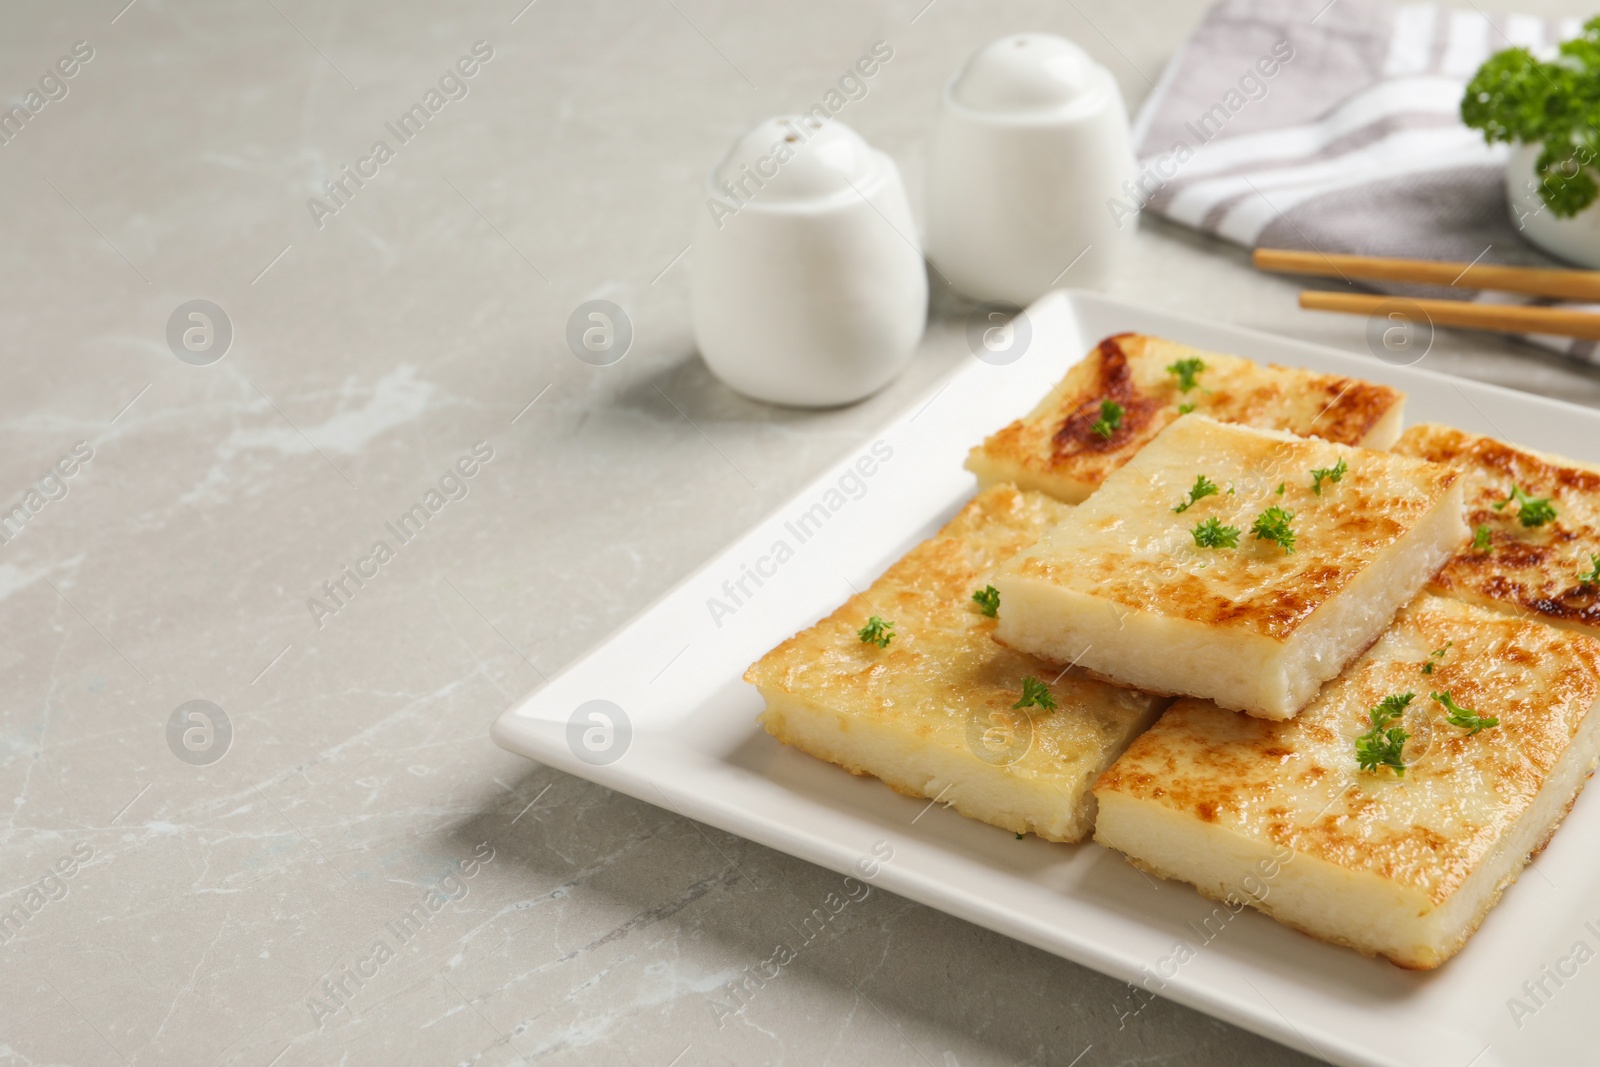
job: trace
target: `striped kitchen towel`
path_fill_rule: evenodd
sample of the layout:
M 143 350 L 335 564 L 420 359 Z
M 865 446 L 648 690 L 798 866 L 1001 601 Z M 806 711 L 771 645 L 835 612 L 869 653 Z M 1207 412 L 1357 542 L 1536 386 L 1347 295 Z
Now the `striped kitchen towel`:
M 1507 208 L 1503 177 L 1509 146 L 1489 144 L 1460 121 L 1459 106 L 1466 83 L 1491 53 L 1519 44 L 1539 54 L 1580 32 L 1580 22 L 1446 9 L 1429 4 L 1383 6 L 1351 0 L 1220 0 L 1169 64 L 1134 125 L 1141 175 L 1110 208 L 1118 216 L 1143 209 L 1240 245 L 1527 265 L 1560 265 L 1525 242 Z M 1600 362 L 1594 342 L 1542 337 L 1529 339 L 1590 362 Z M 1371 288 L 1403 295 L 1472 298 L 1467 291 L 1371 282 Z M 1480 299 L 1505 302 L 1520 298 L 1486 293 Z

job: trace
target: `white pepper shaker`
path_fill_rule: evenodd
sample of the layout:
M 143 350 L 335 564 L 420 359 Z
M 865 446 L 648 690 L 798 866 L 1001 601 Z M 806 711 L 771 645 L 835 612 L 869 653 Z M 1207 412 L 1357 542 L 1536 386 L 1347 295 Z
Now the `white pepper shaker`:
M 927 277 L 904 184 L 894 162 L 840 122 L 791 115 L 767 120 L 739 139 L 710 176 L 693 250 L 692 317 L 700 352 L 714 373 L 734 389 L 758 400 L 791 406 L 822 407 L 854 402 L 881 389 L 904 369 L 923 334 L 927 311 Z
M 927 246 L 932 264 L 960 291 L 975 299 L 1026 305 L 1054 287 L 1097 287 L 1103 285 L 1133 239 L 1133 219 L 1116 219 L 1107 203 L 1127 195 L 1121 185 L 1137 175 L 1125 106 L 1113 77 L 1074 43 L 1049 34 L 1029 33 L 1003 37 L 978 50 L 945 86 L 933 135 L 928 177 Z

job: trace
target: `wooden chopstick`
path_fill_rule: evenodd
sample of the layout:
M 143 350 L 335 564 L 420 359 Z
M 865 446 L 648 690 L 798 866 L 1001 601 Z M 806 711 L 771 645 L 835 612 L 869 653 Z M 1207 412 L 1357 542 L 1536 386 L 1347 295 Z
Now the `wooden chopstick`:
M 1546 334 L 1600 340 L 1600 314 L 1537 306 L 1485 304 L 1454 300 L 1396 298 L 1391 296 L 1308 290 L 1300 292 L 1299 304 L 1303 309 L 1370 315 L 1395 311 L 1420 311 L 1435 325 L 1524 334 Z
M 1252 260 L 1258 269 L 1277 272 L 1418 283 L 1504 291 L 1575 300 L 1600 301 L 1600 271 L 1549 269 L 1404 259 L 1272 249 L 1256 249 Z

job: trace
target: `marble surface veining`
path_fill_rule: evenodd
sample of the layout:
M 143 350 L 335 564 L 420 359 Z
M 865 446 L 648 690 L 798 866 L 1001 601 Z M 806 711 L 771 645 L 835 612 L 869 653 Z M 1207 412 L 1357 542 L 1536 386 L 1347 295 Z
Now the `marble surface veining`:
M 748 403 L 713 380 L 694 352 L 686 300 L 701 177 L 735 135 L 765 115 L 810 106 L 873 41 L 890 41 L 895 54 L 841 117 L 900 162 L 916 204 L 937 88 L 968 52 L 993 36 L 1037 28 L 1077 39 L 1140 101 L 1203 6 L 1190 0 L 1097 4 L 903 0 L 742 5 L 704 0 L 390 2 L 30 1 L 0 11 L 0 93 L 14 104 L 42 85 L 43 105 L 0 149 L 0 507 L 39 499 L 0 555 L 0 1065 L 52 1064 L 883 1064 L 1275 1064 L 1310 1062 L 1280 1046 L 1164 1001 L 1141 1004 L 1118 982 L 881 891 L 857 902 L 735 1013 L 718 997 L 840 882 L 837 875 L 500 751 L 486 735 L 493 716 L 609 633 L 968 356 L 959 300 L 937 293 L 930 331 L 909 372 L 880 395 L 847 410 L 805 414 Z M 1239 251 L 1151 222 L 1112 291 L 1143 303 L 1362 350 L 1362 320 L 1295 310 L 1295 280 L 1253 275 Z M 1600 403 L 1600 376 L 1508 340 L 1453 333 L 1427 357 L 1432 368 L 1591 404 Z M 625 307 L 637 338 L 622 362 L 597 368 L 575 359 L 563 340 L 569 314 L 596 297 Z M 233 336 L 223 358 L 200 366 L 175 357 L 168 318 L 197 298 L 220 307 Z M 404 140 L 388 129 L 437 89 L 443 102 Z M 190 700 L 223 709 L 231 737 L 192 717 L 168 722 Z M 384 531 L 421 501 L 431 521 L 404 541 Z M 1549 14 L 1581 14 L 1571 3 L 1518 3 Z

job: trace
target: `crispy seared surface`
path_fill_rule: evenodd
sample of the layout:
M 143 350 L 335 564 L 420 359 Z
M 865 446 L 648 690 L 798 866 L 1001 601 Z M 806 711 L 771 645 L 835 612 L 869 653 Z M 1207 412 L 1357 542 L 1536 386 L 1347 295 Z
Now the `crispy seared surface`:
M 1388 412 L 1405 399 L 1399 390 L 1350 378 L 1256 363 L 1239 357 L 1207 352 L 1160 338 L 1123 333 L 1103 340 L 1026 416 L 993 434 L 970 454 L 967 467 L 1042 488 L 1070 502 L 1079 502 L 1178 415 L 1180 404 L 1193 403 L 1195 411 L 1221 421 L 1284 431 L 1350 445 L 1361 444 Z M 1197 377 L 1197 387 L 1185 395 L 1166 366 L 1186 357 L 1200 357 L 1208 368 Z M 1125 408 L 1122 424 L 1109 439 L 1093 430 L 1103 400 L 1114 400 Z
M 1395 455 L 1219 423 L 1197 414 L 1181 417 L 1012 565 L 1012 573 L 1099 598 L 1120 607 L 1283 640 L 1436 506 L 1460 475 L 1450 468 Z M 1255 517 L 1272 505 L 1294 512 L 1295 552 L 1250 535 Z M 1197 548 L 1191 529 L 1212 517 L 1241 531 L 1237 550 Z M 1203 474 L 1223 490 L 1174 514 L 1198 476 Z M 1312 491 L 1311 470 L 1334 467 L 1341 457 L 1349 467 L 1339 483 L 1324 482 L 1320 495 Z
M 1600 470 L 1571 460 L 1555 457 L 1437 424 L 1422 424 L 1408 429 L 1394 448 L 1397 452 L 1457 467 L 1464 472 L 1466 521 L 1474 529 L 1483 524 L 1490 528 L 1492 548 L 1485 553 L 1466 545 L 1437 577 L 1432 587 L 1435 591 L 1485 604 L 1535 614 L 1551 622 L 1600 635 L 1600 584 L 1583 584 L 1578 577 L 1590 570 L 1592 556 L 1600 553 Z M 1492 506 L 1505 498 L 1514 484 L 1537 497 L 1550 497 L 1558 516 L 1542 527 L 1524 528 L 1516 516 L 1516 503 L 1499 512 Z
M 999 644 L 991 638 L 997 621 L 982 614 L 970 596 L 987 584 L 995 568 L 1034 540 L 1046 526 L 1072 509 L 1041 494 L 1000 486 L 982 492 L 933 538 L 917 546 L 861 594 L 854 596 L 828 617 L 777 646 L 748 670 L 744 680 L 761 687 L 778 689 L 849 718 L 868 718 L 963 753 L 970 750 L 972 725 L 1014 720 L 1023 677 L 1032 675 L 1048 683 L 1058 710 L 1030 709 L 1032 742 L 1025 756 L 1002 771 L 1027 778 L 1080 782 L 1080 794 L 1110 759 L 1131 728 L 1162 703 L 1156 698 L 1089 678 L 1076 670 L 1066 672 Z M 856 633 L 874 613 L 895 623 L 894 638 L 884 650 L 861 641 Z
M 1528 807 L 1600 695 L 1600 640 L 1426 594 L 1401 613 L 1393 628 L 1291 721 L 1272 722 L 1241 716 L 1198 700 L 1179 700 L 1098 780 L 1095 793 L 1119 792 L 1360 873 L 1372 873 L 1442 902 L 1463 883 Z M 1353 741 L 1369 727 L 1368 710 L 1393 693 L 1416 692 L 1404 724 L 1414 735 L 1405 752 L 1412 763 L 1403 777 L 1359 770 Z M 1445 721 L 1445 711 L 1428 696 L 1433 691 L 1449 691 L 1458 703 L 1501 722 L 1474 735 Z M 1453 641 L 1431 675 L 1420 673 L 1431 652 Z

